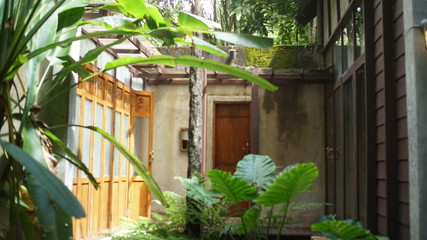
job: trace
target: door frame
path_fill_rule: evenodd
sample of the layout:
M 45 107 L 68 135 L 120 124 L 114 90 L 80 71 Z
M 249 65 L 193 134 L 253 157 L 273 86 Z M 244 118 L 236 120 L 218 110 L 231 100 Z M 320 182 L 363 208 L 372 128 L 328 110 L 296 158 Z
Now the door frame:
M 206 142 L 206 149 L 205 153 L 206 159 L 206 164 L 205 166 L 206 170 L 213 169 L 214 165 L 213 160 L 214 162 L 213 153 L 213 146 L 214 122 L 214 103 L 217 102 L 237 102 L 235 103 L 242 102 L 251 102 L 253 105 L 252 97 L 248 95 L 244 96 L 218 96 L 208 95 L 207 100 L 207 114 L 206 123 L 207 129 L 205 138 Z M 258 125 L 258 119 L 255 121 L 253 121 L 253 112 L 251 107 L 251 124 Z M 256 143 L 252 142 L 251 138 L 251 146 Z M 252 127 L 251 131 L 254 129 Z

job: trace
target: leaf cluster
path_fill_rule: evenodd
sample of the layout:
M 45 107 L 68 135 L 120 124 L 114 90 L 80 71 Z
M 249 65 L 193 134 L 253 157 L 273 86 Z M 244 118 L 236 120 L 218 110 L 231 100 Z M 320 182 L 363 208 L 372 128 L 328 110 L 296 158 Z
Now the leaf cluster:
M 330 216 L 325 216 L 320 219 L 320 221 L 312 225 L 311 230 L 317 232 L 321 232 L 323 236 L 324 236 L 332 240 L 351 240 L 355 239 L 372 240 L 387 240 L 387 237 L 373 235 L 370 231 L 364 228 L 360 221 L 354 219 L 336 220 L 334 215 L 328 215 Z
M 207 222 L 207 226 L 219 226 L 220 228 L 216 230 L 219 235 L 227 234 L 231 236 L 236 233 L 240 235 L 246 235 L 254 233 L 259 236 L 263 234 L 268 234 L 271 229 L 276 228 L 280 235 L 285 225 L 289 225 L 294 222 L 289 218 L 288 212 L 292 210 L 308 210 L 314 208 L 324 206 L 320 203 L 302 203 L 294 202 L 295 198 L 304 192 L 309 191 L 313 182 L 317 179 L 318 173 L 317 167 L 312 163 L 307 163 L 291 165 L 277 174 L 273 174 L 277 168 L 273 161 L 267 156 L 249 154 L 245 156 L 243 160 L 239 161 L 234 175 L 228 172 L 216 169 L 210 170 L 206 173 L 211 185 L 201 184 L 198 178 L 194 177 L 190 179 L 178 178 L 187 189 L 187 196 L 191 197 L 199 202 L 199 208 L 204 212 L 214 212 L 217 217 L 213 219 L 215 223 L 203 220 L 201 222 Z M 251 207 L 235 213 L 228 208 L 233 204 L 243 203 L 247 201 L 251 202 Z M 226 219 L 231 216 L 240 216 L 240 224 L 227 224 Z M 262 209 L 270 206 L 270 210 L 264 218 L 262 215 Z M 279 206 L 280 215 L 274 215 L 273 210 L 273 206 Z M 217 209 L 223 210 L 219 213 Z M 224 212 L 224 205 L 226 209 Z

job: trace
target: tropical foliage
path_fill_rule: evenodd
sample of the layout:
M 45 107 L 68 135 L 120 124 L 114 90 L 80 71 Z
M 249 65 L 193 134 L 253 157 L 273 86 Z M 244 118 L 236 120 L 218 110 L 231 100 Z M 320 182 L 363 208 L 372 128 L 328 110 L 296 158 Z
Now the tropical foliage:
M 228 172 L 216 169 L 208 171 L 207 175 L 209 183 L 195 177 L 191 179 L 178 178 L 188 190 L 187 195 L 200 203 L 196 206 L 202 210 L 203 215 L 199 216 L 199 221 L 204 223 L 203 227 L 209 229 L 204 236 L 214 234 L 218 237 L 226 235 L 232 238 L 235 233 L 242 235 L 255 234 L 259 236 L 268 234 L 274 229 L 279 239 L 285 227 L 291 226 L 293 222 L 288 213 L 293 210 L 306 210 L 323 206 L 321 203 L 294 202 L 295 198 L 304 192 L 309 191 L 313 182 L 317 179 L 318 173 L 317 167 L 313 163 L 294 164 L 275 174 L 274 173 L 277 168 L 272 160 L 267 156 L 249 154 L 238 163 L 236 171 L 233 176 Z M 223 218 L 228 216 L 240 216 L 240 224 L 227 223 Z M 250 201 L 251 208 L 236 209 L 237 205 L 244 203 Z M 277 212 L 272 208 L 277 206 Z M 267 214 L 262 214 L 264 208 Z M 191 221 L 195 219 L 187 219 Z
M 218 13 L 216 15 L 223 28 L 227 31 L 237 32 L 262 36 L 276 36 L 275 41 L 276 44 L 296 45 L 305 45 L 310 43 L 309 38 L 309 27 L 300 25 L 295 19 L 300 2 L 297 0 L 281 0 L 283 1 L 271 0 L 264 1 L 258 0 L 219 0 L 216 7 Z
M 323 216 L 320 221 L 312 225 L 311 229 L 316 232 L 320 232 L 326 237 L 332 240 L 351 240 L 355 239 L 372 240 L 387 240 L 387 237 L 373 235 L 370 231 L 364 228 L 360 221 L 356 220 L 357 219 L 337 220 L 335 219 L 335 215 Z
M 96 188 L 97 184 L 87 168 L 62 140 L 51 132 L 37 114 L 56 98 L 45 98 L 59 85 L 66 86 L 56 92 L 55 97 L 67 93 L 73 86 L 63 85 L 67 77 L 73 72 L 78 74 L 83 79 L 78 83 L 92 79 L 82 65 L 93 61 L 107 48 L 124 41 L 127 36 L 138 35 L 158 39 L 167 45 L 179 42 L 200 48 L 206 51 L 225 56 L 224 52 L 200 39 L 194 38 L 192 33 L 196 31 L 217 35 L 218 38 L 228 39 L 236 43 L 245 42 L 249 45 L 266 48 L 271 47 L 272 39 L 261 38 L 218 32 L 219 25 L 215 23 L 190 14 L 181 13 L 177 24 L 171 24 L 169 20 L 164 19 L 156 7 L 146 4 L 144 0 L 122 0 L 102 8 L 123 13 L 123 17 L 111 16 L 82 22 L 83 13 L 88 9 L 89 0 L 60 0 L 56 1 L 42 0 L 0 0 L 0 113 L 1 145 L 0 168 L 1 214 L 7 213 L 8 218 L 2 218 L 6 225 L 4 237 L 8 239 L 68 239 L 71 235 L 71 216 L 78 218 L 85 216 L 84 210 L 69 190 L 51 173 L 57 161 L 51 147 L 51 140 L 68 155 L 66 159 L 84 172 Z M 237 75 L 272 90 L 277 88 L 265 80 L 237 68 L 214 62 L 187 57 L 174 57 L 167 56 L 163 58 L 155 57 L 143 59 L 135 58 L 121 59 L 108 65 L 107 69 L 132 63 L 154 63 L 174 66 L 178 64 L 201 67 Z M 88 126 L 84 126 L 100 134 L 113 144 L 132 164 L 159 200 L 168 205 L 157 184 L 141 161 L 113 138 L 99 128 Z M 124 36 L 111 44 L 94 49 L 75 61 L 69 54 L 70 44 L 75 41 L 111 35 Z M 104 30 L 75 37 L 78 27 L 85 24 L 103 25 Z M 41 86 L 49 86 L 43 91 Z

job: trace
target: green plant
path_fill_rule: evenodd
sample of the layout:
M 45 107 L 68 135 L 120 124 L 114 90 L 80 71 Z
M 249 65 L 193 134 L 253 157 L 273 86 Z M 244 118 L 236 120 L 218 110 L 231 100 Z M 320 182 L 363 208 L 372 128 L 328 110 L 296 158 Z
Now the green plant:
M 321 203 L 314 203 L 294 202 L 295 198 L 304 192 L 310 190 L 311 184 L 317 179 L 318 171 L 316 166 L 312 163 L 295 164 L 287 167 L 276 175 L 274 173 L 277 167 L 274 163 L 268 156 L 256 155 L 251 154 L 244 157 L 237 165 L 237 169 L 233 176 L 228 172 L 215 169 L 208 171 L 207 175 L 213 187 L 201 184 L 198 178 L 194 177 L 190 179 L 178 178 L 187 189 L 187 195 L 196 200 L 200 203 L 200 207 L 205 212 L 211 212 L 215 216 L 214 223 L 207 221 L 207 227 L 218 226 L 216 230 L 218 236 L 225 234 L 232 238 L 234 234 L 243 235 L 256 234 L 260 239 L 263 234 L 268 235 L 273 229 L 277 231 L 279 239 L 285 227 L 290 226 L 293 222 L 288 213 L 293 210 L 306 210 L 324 205 Z M 227 224 L 226 217 L 231 216 L 223 214 L 228 211 L 221 212 L 217 210 L 219 205 L 219 210 L 227 209 L 232 204 L 240 203 L 247 201 L 252 201 L 252 206 L 248 209 L 246 209 L 239 213 L 240 217 L 240 224 Z M 264 208 L 269 208 L 265 217 L 262 213 Z M 273 211 L 275 206 L 278 211 Z
M 172 239 L 175 237 L 184 237 L 183 233 L 186 222 L 186 207 L 185 198 L 173 192 L 165 191 L 163 194 L 168 204 L 168 206 L 164 208 L 164 212 L 152 212 L 152 218 L 142 217 L 135 219 L 131 219 L 125 218 L 121 219 L 123 225 L 118 229 L 123 229 L 127 230 L 124 234 L 113 235 L 113 239 L 117 240 L 132 239 Z M 160 205 L 163 205 L 157 200 L 153 200 Z
M 373 235 L 370 231 L 364 228 L 360 221 L 356 220 L 357 219 L 337 220 L 336 221 L 335 216 L 329 215 L 330 216 L 325 216 L 320 219 L 320 221 L 312 225 L 311 230 L 317 232 L 321 232 L 323 236 L 333 240 L 340 240 L 338 239 L 347 240 L 359 239 L 368 240 L 387 240 L 387 237 Z

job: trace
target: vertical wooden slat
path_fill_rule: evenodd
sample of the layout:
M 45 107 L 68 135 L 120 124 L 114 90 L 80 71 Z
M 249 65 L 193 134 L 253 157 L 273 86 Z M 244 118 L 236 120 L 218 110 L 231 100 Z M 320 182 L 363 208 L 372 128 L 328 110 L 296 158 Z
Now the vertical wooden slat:
M 392 239 L 398 239 L 398 211 L 396 211 L 398 208 L 397 187 L 397 177 L 396 142 L 396 122 L 395 118 L 396 114 L 395 93 L 394 68 L 394 57 L 393 34 L 394 30 L 393 25 L 393 12 L 392 1 L 383 1 L 382 2 L 383 30 L 384 28 L 382 41 L 384 48 L 383 52 L 384 58 L 384 92 L 385 102 L 384 106 L 385 110 L 386 158 L 386 177 L 387 211 L 387 235 Z
M 377 210 L 376 195 L 376 183 L 376 174 L 377 170 L 376 159 L 376 119 L 375 90 L 376 84 L 375 85 L 374 53 L 374 10 L 374 3 L 370 0 L 364 0 L 365 36 L 365 43 L 366 71 L 365 75 L 366 97 L 366 103 L 365 107 L 366 111 L 367 133 L 367 153 L 365 162 L 367 171 L 366 172 L 366 176 L 368 184 L 366 192 L 367 200 L 367 228 L 376 233 L 377 226 L 376 215 Z

